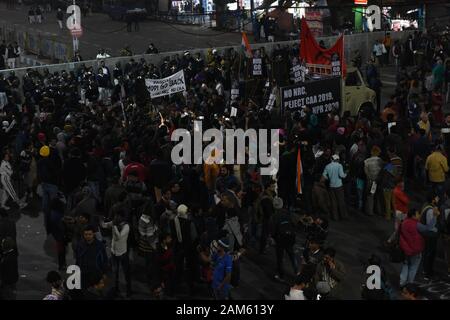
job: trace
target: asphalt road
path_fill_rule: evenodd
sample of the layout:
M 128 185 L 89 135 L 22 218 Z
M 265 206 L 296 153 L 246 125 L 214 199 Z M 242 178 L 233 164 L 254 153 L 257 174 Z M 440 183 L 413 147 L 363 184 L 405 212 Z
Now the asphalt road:
M 137 54 L 144 53 L 150 43 L 154 43 L 160 51 L 171 51 L 186 50 L 196 48 L 205 48 L 236 45 L 240 44 L 241 38 L 240 33 L 218 32 L 205 27 L 186 25 L 179 25 L 153 21 L 140 22 L 140 30 L 136 32 L 127 32 L 125 22 L 113 21 L 105 14 L 96 13 L 91 16 L 82 19 L 83 35 L 80 39 L 80 52 L 84 59 L 94 58 L 100 48 L 104 48 L 113 56 L 118 56 L 119 52 L 125 45 L 129 45 L 133 52 Z M 5 3 L 0 3 L 0 25 L 5 23 L 22 28 L 28 28 L 40 33 L 48 33 L 68 44 L 72 44 L 72 37 L 67 29 L 60 30 L 56 18 L 56 12 L 44 13 L 44 19 L 42 24 L 28 24 L 27 7 L 19 8 L 12 10 L 6 9 Z

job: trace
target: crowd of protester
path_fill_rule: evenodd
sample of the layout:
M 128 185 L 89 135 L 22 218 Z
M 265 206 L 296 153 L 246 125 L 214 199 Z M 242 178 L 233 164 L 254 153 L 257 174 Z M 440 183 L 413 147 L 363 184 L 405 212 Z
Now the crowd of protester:
M 17 278 L 17 252 L 15 228 L 7 223 L 9 196 L 21 210 L 39 196 L 47 234 L 54 238 L 59 270 L 64 274 L 69 253 L 81 270 L 82 290 L 67 290 L 59 271 L 50 271 L 47 278 L 52 292 L 44 299 L 110 299 L 120 294 L 120 273 L 124 275 L 127 296 L 132 297 L 136 263 L 143 262 L 149 297 L 158 298 L 177 297 L 182 291 L 193 297 L 208 288 L 215 299 L 227 299 L 240 282 L 240 259 L 252 250 L 264 256 L 274 245 L 277 261 L 274 279 L 290 282 L 283 264 L 284 252 L 288 255 L 296 279 L 284 298 L 291 300 L 323 298 L 343 300 L 342 283 L 346 281 L 346 269 L 339 258 L 340 252 L 327 244 L 329 229 L 358 212 L 392 221 L 392 235 L 386 235 L 385 245 L 391 254 L 392 263 L 403 263 L 398 285 L 407 299 L 418 298 L 413 283 L 422 260 L 426 279 L 434 278 L 437 242 L 442 239 L 449 268 L 450 202 L 447 198 L 447 156 L 450 145 L 450 115 L 443 114 L 444 92 L 450 81 L 450 67 L 442 64 L 449 55 L 448 44 L 416 32 L 405 44 L 397 78 L 398 85 L 389 102 L 378 112 L 360 112 L 356 117 L 336 112 L 316 116 L 308 107 L 303 113 L 286 111 L 281 117 L 278 98 L 271 111 L 265 108 L 270 95 L 291 82 L 289 75 L 290 66 L 298 62 L 298 47 L 275 47 L 271 55 L 260 49 L 253 54 L 263 60 L 262 76 L 251 76 L 251 60 L 233 49 L 222 52 L 212 49 L 204 56 L 188 52 L 164 59 L 158 66 L 132 58 L 124 65 L 118 64 L 110 70 L 102 59 L 97 69 L 82 65 L 75 70 L 50 73 L 47 69 L 29 69 L 20 80 L 13 71 L 0 78 L 1 133 L 2 159 L 0 170 L 2 188 L 0 240 L 3 254 L 0 265 L 2 296 L 11 298 Z M 204 128 L 278 129 L 280 141 L 280 168 L 276 176 L 260 176 L 261 165 L 189 164 L 174 165 L 171 160 L 171 133 L 178 128 L 193 130 L 193 120 L 201 120 Z M 187 91 L 151 100 L 144 79 L 165 77 L 184 69 Z M 411 57 L 408 50 L 410 42 L 419 46 L 426 39 L 435 46 L 424 52 L 425 58 Z M 417 206 L 410 200 L 412 187 L 417 185 L 429 193 L 423 206 Z M 301 195 L 296 187 L 298 148 L 302 155 Z M 300 233 L 305 240 L 301 254 L 293 249 Z M 389 283 L 383 283 L 382 297 L 388 296 Z M 240 96 L 232 98 L 231 89 L 240 88 Z M 237 116 L 231 116 L 231 107 L 237 108 Z

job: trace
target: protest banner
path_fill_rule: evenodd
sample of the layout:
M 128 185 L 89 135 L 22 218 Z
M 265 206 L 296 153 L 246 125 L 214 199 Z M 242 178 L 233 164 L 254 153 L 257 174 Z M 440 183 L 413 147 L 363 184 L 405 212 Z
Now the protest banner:
M 268 102 L 266 106 L 266 110 L 270 111 L 274 106 L 276 99 L 276 95 L 272 93 L 273 94 L 270 94 Z
M 260 58 L 254 58 L 253 61 L 253 75 L 256 76 L 262 75 L 262 59 Z
M 172 94 L 178 93 L 186 90 L 186 86 L 184 76 L 184 71 L 182 70 L 170 76 L 163 79 L 146 79 L 145 81 L 147 88 L 150 93 L 151 98 L 155 98 Z
M 299 111 L 303 113 L 304 108 L 308 107 L 316 114 L 322 114 L 330 112 L 334 110 L 340 110 L 341 104 L 341 77 L 334 77 L 325 79 L 303 83 L 281 88 L 281 111 L 283 112 L 287 110 L 294 112 Z
M 346 75 L 346 69 L 344 53 L 344 35 L 340 36 L 332 47 L 326 49 L 321 47 L 317 42 L 314 35 L 311 31 L 305 19 L 302 20 L 300 55 L 300 61 L 303 61 L 307 64 L 330 66 L 332 75 Z

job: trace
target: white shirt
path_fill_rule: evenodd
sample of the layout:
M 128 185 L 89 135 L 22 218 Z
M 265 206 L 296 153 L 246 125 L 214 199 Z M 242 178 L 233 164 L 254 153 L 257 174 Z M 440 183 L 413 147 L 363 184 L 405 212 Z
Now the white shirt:
M 122 227 L 121 231 L 118 230 L 117 226 L 113 226 L 112 228 L 112 232 L 113 238 L 112 240 L 111 251 L 114 256 L 121 256 L 127 252 L 127 241 L 130 229 L 128 224 L 124 224 Z
M 379 57 L 377 56 L 382 56 L 386 50 L 383 44 L 379 43 L 378 43 L 374 45 L 373 50 L 374 51 L 376 56 Z
M 285 295 L 285 300 L 306 300 L 305 296 L 304 295 L 303 290 L 299 290 L 297 289 L 291 288 L 289 294 L 290 295 Z

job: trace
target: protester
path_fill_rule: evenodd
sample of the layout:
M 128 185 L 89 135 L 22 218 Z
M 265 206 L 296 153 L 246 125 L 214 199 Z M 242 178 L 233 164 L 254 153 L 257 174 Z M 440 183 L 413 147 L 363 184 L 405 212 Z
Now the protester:
M 276 245 L 277 269 L 278 272 L 275 276 L 276 279 L 283 279 L 284 277 L 283 259 L 285 251 L 287 253 L 293 268 L 294 274 L 298 274 L 298 264 L 297 259 L 295 255 L 293 246 L 294 246 L 296 237 L 294 225 L 289 214 L 286 210 L 283 210 L 283 203 L 282 199 L 278 197 L 274 199 L 274 207 L 277 212 L 274 217 L 275 223 L 274 237 Z
M 340 157 L 336 154 L 332 156 L 332 162 L 327 165 L 324 170 L 323 175 L 329 182 L 332 204 L 332 217 L 334 220 L 347 219 L 348 216 L 347 213 L 344 196 L 343 179 L 346 178 L 346 174 L 344 172 L 342 164 L 339 163 Z
M 335 260 L 336 251 L 331 247 L 324 250 L 323 260 L 319 262 L 317 266 L 316 275 L 316 287 L 319 294 L 326 295 L 334 299 L 338 299 L 342 298 L 339 290 L 344 279 L 345 275 L 345 270 L 343 266 L 339 261 Z
M 120 265 L 125 277 L 127 289 L 126 290 L 126 296 L 130 297 L 132 293 L 131 286 L 131 274 L 130 267 L 128 243 L 128 239 L 130 231 L 130 228 L 124 217 L 125 213 L 121 212 L 116 212 L 115 214 L 114 220 L 107 223 L 103 223 L 102 227 L 112 229 L 111 258 L 115 271 L 115 290 L 116 294 L 120 294 L 119 283 L 119 277 Z
M 106 275 L 108 264 L 108 257 L 105 250 L 104 244 L 95 238 L 96 229 L 92 226 L 86 226 L 83 231 L 83 238 L 78 242 L 75 254 L 76 256 L 76 265 L 79 266 L 82 276 L 82 288 L 88 288 L 89 282 L 89 277 L 96 276 L 102 276 Z
M 422 209 L 420 222 L 428 227 L 427 232 L 422 232 L 425 240 L 425 247 L 423 257 L 423 270 L 425 279 L 431 279 L 434 275 L 434 263 L 436 258 L 437 242 L 439 238 L 438 228 L 436 222 L 436 217 L 440 215 L 439 206 L 440 200 L 439 196 L 434 193 L 430 193 L 427 197 L 427 200 Z
M 214 249 L 215 251 L 211 257 L 211 260 L 213 264 L 213 276 L 212 287 L 214 292 L 214 296 L 216 300 L 228 300 L 229 298 L 230 283 L 231 279 L 232 265 L 232 257 L 227 253 L 229 246 L 228 239 L 221 239 L 216 243 L 217 247 Z
M 373 47 L 373 54 L 376 59 L 377 65 L 380 65 L 378 66 L 383 67 L 385 58 L 386 53 L 387 55 L 387 50 L 385 47 L 385 46 L 382 41 L 378 40 L 377 40 Z
M 380 189 L 377 183 L 380 179 L 380 175 L 383 165 L 382 159 L 378 157 L 380 156 L 381 150 L 378 146 L 373 146 L 371 152 L 372 157 L 365 160 L 364 164 L 364 168 L 366 175 L 367 179 L 366 198 L 366 214 L 370 216 L 374 216 L 374 208 L 379 216 L 382 211 L 381 207 L 380 194 Z
M 2 188 L 1 208 L 5 210 L 11 209 L 5 205 L 9 197 L 18 205 L 20 209 L 25 208 L 28 204 L 21 199 L 19 199 L 11 181 L 11 177 L 13 173 L 11 164 L 10 163 L 10 156 L 9 151 L 5 150 L 4 153 L 3 159 L 0 166 L 0 176 Z
M 61 9 L 62 8 L 58 8 L 58 10 L 56 16 L 58 24 L 58 25 L 61 31 L 63 28 L 63 24 L 64 14 Z
M 425 248 L 425 241 L 422 234 L 427 231 L 432 230 L 436 217 L 440 213 L 437 211 L 433 213 L 433 217 L 430 221 L 430 223 L 425 225 L 419 222 L 421 214 L 417 209 L 409 209 L 407 217 L 399 226 L 400 247 L 405 255 L 405 259 L 400 276 L 400 287 L 403 287 L 408 284 L 413 283 L 421 261 L 423 252 Z
M 425 164 L 425 168 L 428 174 L 428 178 L 432 185 L 433 191 L 442 199 L 443 199 L 445 179 L 445 175 L 449 170 L 447 159 L 442 152 L 442 147 L 438 142 L 435 146 L 434 151 L 427 158 Z
M 63 284 L 63 280 L 60 274 L 56 271 L 51 271 L 47 273 L 46 281 L 50 284 L 51 288 L 51 293 L 47 295 L 42 299 L 44 300 L 64 300 L 65 298 L 65 294 Z

